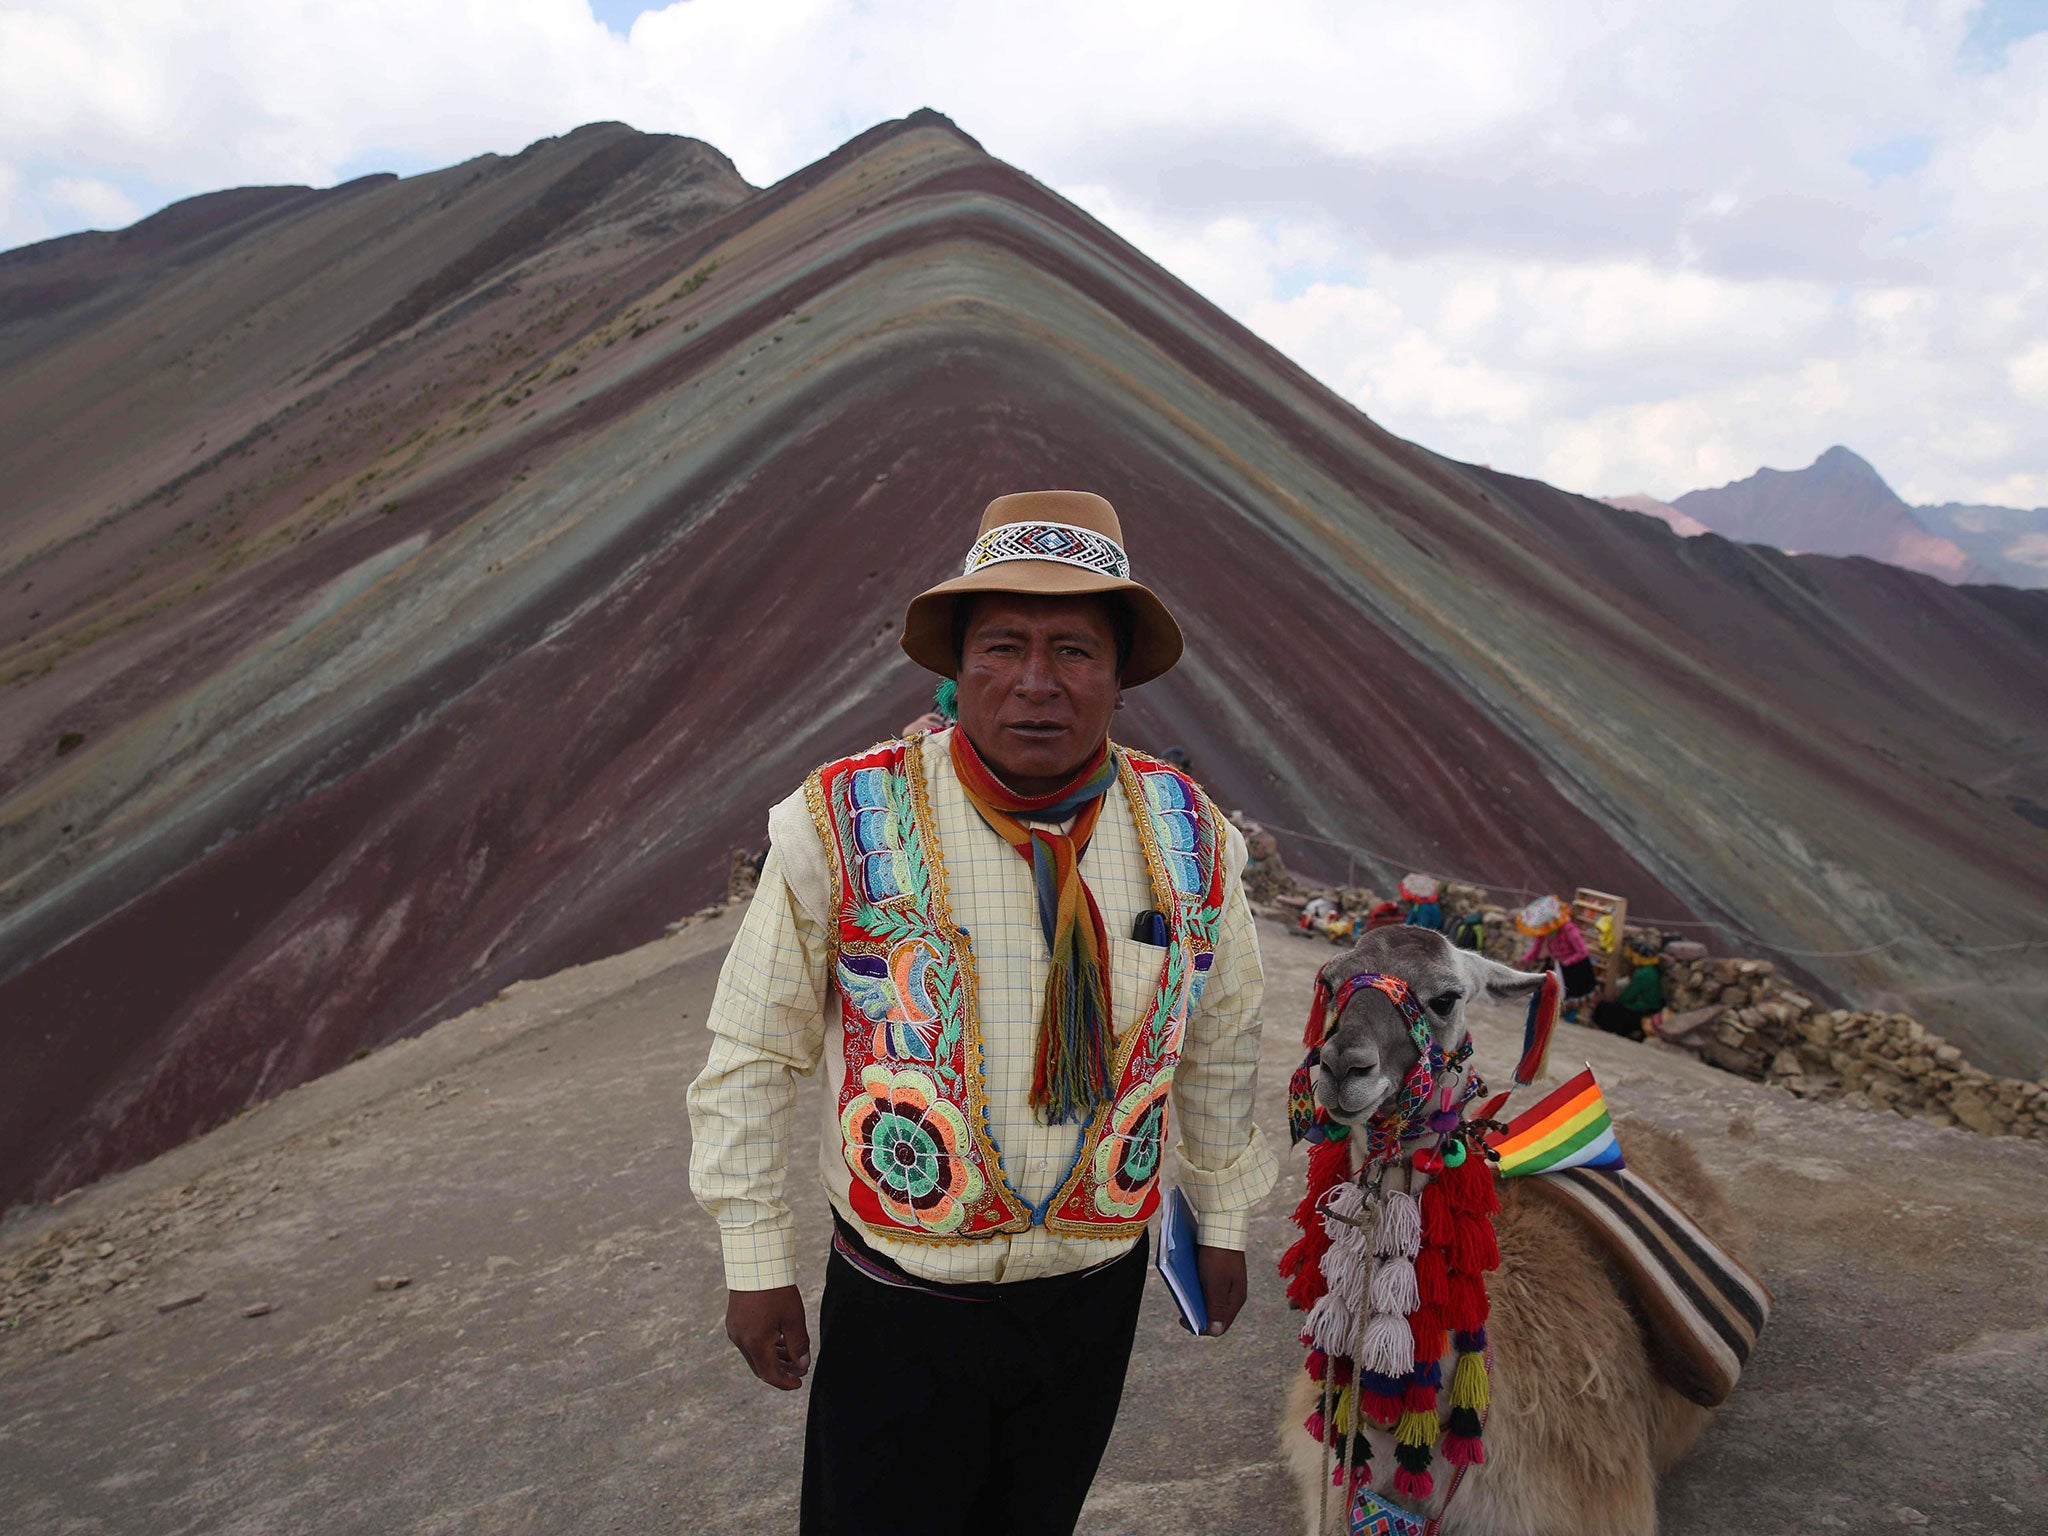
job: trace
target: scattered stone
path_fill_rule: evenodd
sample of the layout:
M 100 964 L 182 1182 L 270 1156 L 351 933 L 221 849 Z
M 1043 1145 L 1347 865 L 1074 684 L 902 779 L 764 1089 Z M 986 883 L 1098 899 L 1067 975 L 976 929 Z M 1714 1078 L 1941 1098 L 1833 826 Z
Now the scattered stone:
M 72 1335 L 62 1347 L 59 1353 L 69 1353 L 92 1343 L 111 1336 L 120 1330 L 110 1321 L 102 1319 L 86 1326 Z
M 1998 1135 L 2004 1128 L 1992 1112 L 1991 1107 L 1976 1089 L 1966 1087 L 1958 1089 L 1949 1096 L 1948 1107 L 1957 1122 L 1981 1134 Z
M 101 1242 L 96 1249 L 97 1257 L 103 1259 L 110 1258 L 115 1252 L 115 1245 L 110 1242 Z
M 241 1316 L 245 1318 L 256 1318 L 268 1315 L 273 1311 L 273 1304 L 266 1302 L 256 1302 L 241 1308 Z
M 378 1277 L 374 1282 L 374 1289 L 379 1292 L 394 1292 L 408 1287 L 412 1282 L 410 1275 L 387 1275 Z
M 1719 1018 L 1723 1010 L 1717 1006 L 1710 1006 L 1681 1012 L 1664 1014 L 1656 1030 L 1662 1039 L 1677 1041 L 1685 1039 L 1695 1031 Z
M 160 1314 L 165 1314 L 197 1304 L 205 1300 L 208 1293 L 202 1290 L 183 1293 L 170 1297 L 158 1303 L 155 1310 Z

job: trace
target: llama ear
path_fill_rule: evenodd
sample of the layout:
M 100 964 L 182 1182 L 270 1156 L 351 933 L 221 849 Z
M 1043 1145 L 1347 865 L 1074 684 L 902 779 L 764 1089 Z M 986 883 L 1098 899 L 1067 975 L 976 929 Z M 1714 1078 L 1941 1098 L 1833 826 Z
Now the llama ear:
M 1546 972 L 1523 972 L 1469 950 L 1457 950 L 1457 958 L 1468 982 L 1475 992 L 1482 991 L 1496 1000 L 1503 1000 L 1526 997 L 1542 985 Z

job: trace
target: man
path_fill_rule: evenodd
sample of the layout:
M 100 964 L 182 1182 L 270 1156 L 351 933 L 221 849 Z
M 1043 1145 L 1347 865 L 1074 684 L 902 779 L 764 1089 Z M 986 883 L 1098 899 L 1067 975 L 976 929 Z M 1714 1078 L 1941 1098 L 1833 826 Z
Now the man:
M 801 1528 L 809 1533 L 1071 1532 L 1115 1420 L 1142 1294 L 1169 1096 L 1181 1130 L 1181 1186 L 1198 1216 L 1198 1266 L 1214 1334 L 1226 1331 L 1244 1301 L 1248 1212 L 1273 1184 L 1277 1165 L 1251 1118 L 1263 976 L 1243 889 L 1244 841 L 1183 772 L 1107 741 L 1123 690 L 1161 675 L 1179 659 L 1182 634 L 1158 598 L 1130 578 L 1117 515 L 1103 498 L 1071 491 L 1002 496 L 988 506 L 964 572 L 911 603 L 901 645 L 917 663 L 957 681 L 959 725 L 829 763 L 769 813 L 771 853 L 718 985 L 710 1060 L 690 1092 L 693 1192 L 720 1223 L 729 1289 L 726 1330 L 759 1378 L 791 1391 L 811 1368 L 793 1219 L 783 1199 L 796 1074 L 826 1063 L 820 1166 L 834 1214 L 806 1436 Z

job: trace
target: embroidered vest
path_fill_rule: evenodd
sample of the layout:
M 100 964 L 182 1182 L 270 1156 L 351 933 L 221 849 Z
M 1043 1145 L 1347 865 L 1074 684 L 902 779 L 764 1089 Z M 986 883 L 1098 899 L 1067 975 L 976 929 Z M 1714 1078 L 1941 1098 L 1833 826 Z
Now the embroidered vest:
M 1133 1236 L 1158 1206 L 1157 1175 L 1165 1145 L 1167 1099 L 1187 1020 L 1210 970 L 1224 887 L 1217 812 L 1190 778 L 1165 762 L 1116 747 L 1119 781 L 1133 811 L 1158 910 L 1168 918 L 1169 941 L 1136 1020 L 1117 1019 L 1116 1096 L 1082 1132 L 1073 1163 L 1049 1200 L 1034 1208 L 1009 1186 L 989 1126 L 973 949 L 953 920 L 919 741 L 892 741 L 818 769 L 805 784 L 806 801 L 830 859 L 839 900 L 833 976 L 842 1012 L 845 1073 L 838 1106 L 852 1205 L 865 1224 L 896 1239 L 961 1241 L 1026 1230 L 1035 1223 L 1063 1236 Z

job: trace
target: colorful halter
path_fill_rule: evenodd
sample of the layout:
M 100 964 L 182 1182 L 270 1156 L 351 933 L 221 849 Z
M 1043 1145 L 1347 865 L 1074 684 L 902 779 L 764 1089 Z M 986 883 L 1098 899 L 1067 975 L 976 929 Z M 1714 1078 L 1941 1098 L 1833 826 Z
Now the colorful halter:
M 1367 1165 L 1383 1163 L 1398 1155 L 1404 1143 L 1431 1133 L 1433 1118 L 1454 1113 L 1485 1088 L 1476 1072 L 1468 1080 L 1455 1108 L 1447 1101 L 1432 1114 L 1431 1105 L 1438 1082 L 1463 1070 L 1474 1051 L 1470 1036 L 1448 1054 L 1431 1032 L 1426 1015 L 1403 980 L 1383 973 L 1362 972 L 1345 979 L 1332 996 L 1319 976 L 1305 1033 L 1308 1055 L 1289 1083 L 1289 1121 L 1291 1141 L 1316 1143 L 1347 1138 L 1352 1128 L 1334 1120 L 1314 1101 L 1313 1080 L 1322 1050 L 1350 1002 L 1361 989 L 1372 988 L 1387 998 L 1400 1014 L 1419 1053 L 1392 1102 L 1374 1114 L 1365 1126 Z

